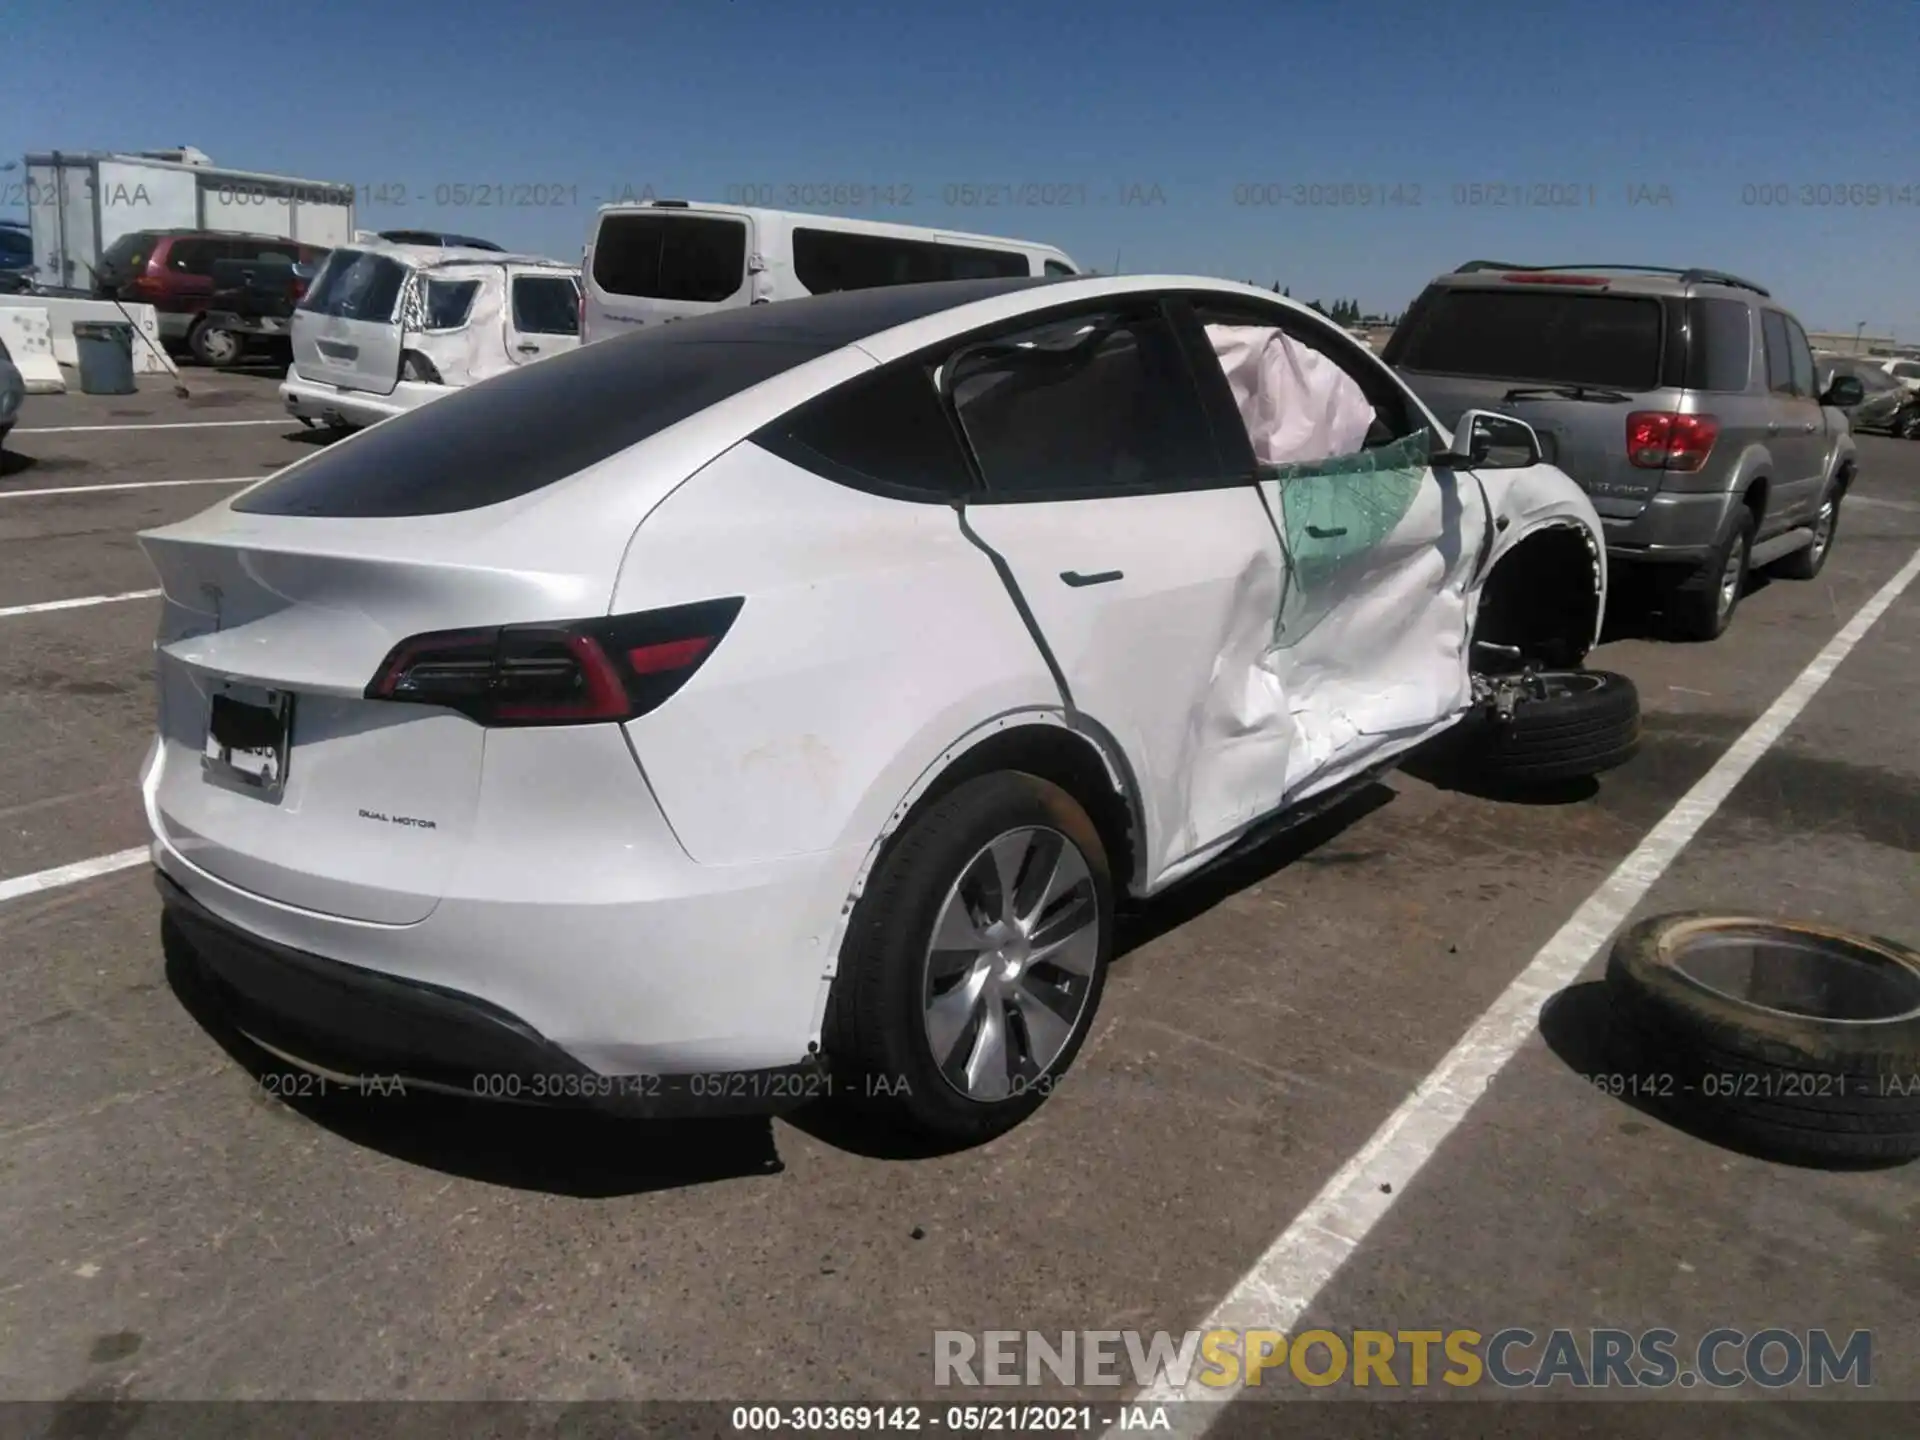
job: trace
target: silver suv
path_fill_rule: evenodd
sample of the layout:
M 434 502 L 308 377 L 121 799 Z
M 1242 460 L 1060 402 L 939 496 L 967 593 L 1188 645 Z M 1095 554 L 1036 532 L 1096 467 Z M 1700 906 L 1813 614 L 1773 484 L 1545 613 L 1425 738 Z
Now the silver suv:
M 1449 427 L 1468 409 L 1498 409 L 1532 424 L 1545 455 L 1585 489 L 1602 518 L 1612 563 L 1659 563 L 1671 588 L 1663 608 L 1676 631 L 1693 639 L 1714 639 L 1727 628 L 1752 568 L 1768 565 L 1793 578 L 1811 579 L 1823 566 L 1855 464 L 1855 445 L 1842 409 L 1862 399 L 1858 378 L 1838 375 L 1822 394 L 1805 329 L 1760 286 L 1721 272 L 1633 266 L 1526 266 L 1477 260 L 1429 283 L 1381 353 Z

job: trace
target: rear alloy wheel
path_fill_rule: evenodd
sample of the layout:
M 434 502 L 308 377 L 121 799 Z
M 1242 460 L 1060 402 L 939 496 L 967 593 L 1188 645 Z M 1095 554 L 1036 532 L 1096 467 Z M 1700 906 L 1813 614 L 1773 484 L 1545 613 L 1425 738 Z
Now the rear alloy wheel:
M 201 319 L 189 333 L 188 344 L 190 351 L 201 364 L 212 367 L 236 364 L 243 352 L 244 347 L 240 335 Z
M 1514 676 L 1475 677 L 1476 690 L 1482 692 L 1482 703 L 1461 728 L 1462 760 L 1477 777 L 1499 785 L 1518 788 L 1558 784 L 1596 775 L 1626 762 L 1637 751 L 1640 727 L 1637 691 L 1631 680 L 1614 672 L 1575 670 L 1567 671 L 1530 671 Z
M 1706 562 L 1682 580 L 1672 596 L 1669 608 L 1669 623 L 1680 638 L 1701 641 L 1715 640 L 1726 631 L 1746 589 L 1756 523 L 1752 512 L 1742 505 L 1729 531 Z
M 837 1095 L 947 1141 L 979 1142 L 1010 1129 L 1038 1108 L 1074 1060 L 1097 1009 L 1112 944 L 1113 896 L 1104 846 L 1087 814 L 1065 791 L 1038 777 L 1004 771 L 965 782 L 907 823 L 886 850 L 853 913 L 829 1002 L 826 1043 Z
M 1773 570 L 1783 577 L 1798 580 L 1811 580 L 1820 573 L 1828 556 L 1837 524 L 1841 495 L 1838 485 L 1829 488 L 1823 498 L 1813 526 L 1814 536 L 1812 543 L 1777 562 Z

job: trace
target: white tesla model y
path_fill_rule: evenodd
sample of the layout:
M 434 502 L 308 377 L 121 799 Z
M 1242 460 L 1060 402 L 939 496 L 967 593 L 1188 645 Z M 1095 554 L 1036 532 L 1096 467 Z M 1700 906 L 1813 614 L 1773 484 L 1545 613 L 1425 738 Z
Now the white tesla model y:
M 722 313 L 583 347 L 359 433 L 142 542 L 164 585 L 157 738 L 141 778 L 167 925 L 245 1035 L 307 1067 L 519 1100 L 583 1100 L 638 1112 L 780 1106 L 848 1093 L 960 1141 L 1000 1132 L 1039 1106 L 1088 1034 L 1111 951 L 1116 893 L 1145 896 L 1370 782 L 1413 746 L 1458 726 L 1470 758 L 1520 780 L 1593 774 L 1631 752 L 1638 708 L 1627 681 L 1578 668 L 1596 639 L 1606 585 L 1595 510 L 1517 421 L 1471 413 L 1452 437 L 1369 351 L 1310 310 L 1244 285 L 1167 276 L 965 281 L 851 292 Z

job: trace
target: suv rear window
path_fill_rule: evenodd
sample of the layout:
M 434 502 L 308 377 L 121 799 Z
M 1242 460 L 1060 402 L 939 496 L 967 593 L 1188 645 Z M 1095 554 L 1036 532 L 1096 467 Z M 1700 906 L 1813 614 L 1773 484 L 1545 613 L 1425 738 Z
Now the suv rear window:
M 615 214 L 603 216 L 593 247 L 593 280 L 604 292 L 638 298 L 707 303 L 726 301 L 741 289 L 745 274 L 747 231 L 744 221 L 728 218 L 665 213 Z
M 546 488 L 742 391 L 839 347 L 839 340 L 804 341 L 749 335 L 713 322 L 744 315 L 758 320 L 759 308 L 742 308 L 580 347 L 442 398 L 377 426 L 307 461 L 234 502 L 235 511 L 282 516 L 389 517 L 455 513 L 497 504 Z
M 811 295 L 922 282 L 1029 275 L 1029 259 L 1022 253 L 796 226 L 792 233 L 794 275 Z
M 406 268 L 390 257 L 344 248 L 333 251 L 298 308 L 312 313 L 350 319 L 385 321 L 391 319 L 407 274 Z
M 1663 307 L 1654 297 L 1448 286 L 1429 291 L 1383 357 L 1392 365 L 1425 373 L 1526 382 L 1599 385 L 1630 391 L 1646 391 L 1659 387 L 1663 336 Z

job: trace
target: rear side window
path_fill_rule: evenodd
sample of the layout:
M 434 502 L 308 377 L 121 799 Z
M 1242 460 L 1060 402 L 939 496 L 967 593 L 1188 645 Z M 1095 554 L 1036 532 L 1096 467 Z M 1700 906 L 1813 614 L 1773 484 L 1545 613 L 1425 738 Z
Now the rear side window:
M 1662 304 L 1650 297 L 1540 290 L 1447 287 L 1430 290 L 1404 328 L 1393 337 L 1384 358 L 1391 364 L 1424 373 L 1525 382 L 1595 385 L 1642 392 L 1659 387 L 1663 324 Z
M 433 403 L 384 422 L 284 473 L 233 503 L 243 513 L 329 517 L 389 517 L 455 513 L 508 501 L 552 485 L 707 408 L 839 346 L 754 339 L 686 339 L 703 321 L 695 320 L 580 347 L 437 399 Z
M 1810 346 L 1803 329 L 1798 322 L 1790 317 L 1785 317 L 1794 390 L 1799 397 L 1811 398 L 1816 395 L 1813 360 Z
M 168 244 L 165 263 L 169 270 L 192 275 L 210 275 L 213 261 L 226 257 L 227 247 L 219 242 L 200 238 L 175 238 Z
M 948 362 L 954 407 L 989 491 L 1032 496 L 1180 488 L 1209 478 L 1220 469 L 1200 400 L 1171 325 L 1157 310 L 1128 314 L 1085 315 L 966 348 Z
M 921 363 L 900 363 L 842 385 L 753 436 L 756 443 L 794 464 L 825 478 L 860 489 L 913 498 L 934 499 L 963 494 L 975 487 L 964 455 L 933 382 Z
M 480 286 L 479 280 L 459 280 L 431 279 L 424 283 L 424 311 L 421 327 L 427 330 L 448 330 L 465 326 Z
M 818 294 L 926 282 L 1029 275 L 1031 263 L 1020 253 L 796 226 L 792 234 L 794 275 L 809 293 Z
M 1784 317 L 1777 311 L 1766 311 L 1763 315 L 1763 339 L 1769 391 L 1780 394 L 1794 394 L 1793 366 Z
M 745 274 L 747 231 L 744 221 L 722 217 L 650 213 L 604 215 L 593 248 L 593 280 L 605 292 L 639 298 L 713 304 L 730 298 L 741 289 Z
M 1689 389 L 1720 392 L 1742 392 L 1747 388 L 1751 368 L 1752 338 L 1749 308 L 1741 301 L 1696 297 L 1688 302 L 1689 353 L 1686 384 Z
M 516 276 L 512 282 L 512 308 L 514 328 L 521 333 L 535 334 L 578 335 L 579 294 L 573 282 L 564 276 Z
M 343 249 L 333 251 L 324 270 L 316 279 L 299 308 L 313 313 L 355 320 L 390 321 L 407 276 L 406 268 L 391 258 L 369 252 Z
M 1072 267 L 1062 262 L 1050 259 L 1045 262 L 1044 269 L 1044 275 L 1051 277 L 1071 276 L 1077 274 Z

